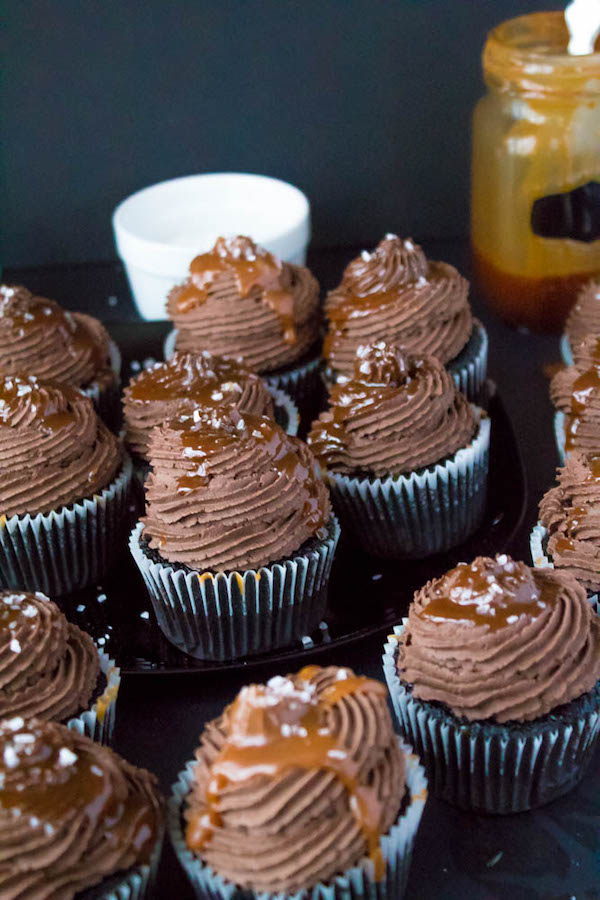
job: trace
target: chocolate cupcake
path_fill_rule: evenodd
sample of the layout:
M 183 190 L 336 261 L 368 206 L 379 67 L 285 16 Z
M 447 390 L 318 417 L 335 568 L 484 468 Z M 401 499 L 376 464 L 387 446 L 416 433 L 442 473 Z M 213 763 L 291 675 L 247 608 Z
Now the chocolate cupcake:
M 76 388 L 31 376 L 0 376 L 0 510 L 0 588 L 40 590 L 49 595 L 56 596 L 76 590 L 96 581 L 108 568 L 127 522 L 132 467 L 119 442 L 98 417 L 89 398 Z
M 176 350 L 196 352 L 206 349 L 217 355 L 239 357 L 252 369 L 268 376 L 269 382 L 289 394 L 303 413 L 319 386 L 317 345 L 319 341 L 320 312 L 318 283 L 306 267 L 284 262 L 256 245 L 250 238 L 239 236 L 232 238 L 219 238 L 210 252 L 197 256 L 190 265 L 190 275 L 186 282 L 174 288 L 168 296 L 167 311 L 177 330 L 174 345 Z
M 194 762 L 189 764 L 175 784 L 169 810 L 169 828 L 174 847 L 198 897 L 227 898 L 235 896 L 304 900 L 310 898 L 399 900 L 404 893 L 413 843 L 427 795 L 426 782 L 417 759 L 395 736 L 382 684 L 342 668 L 310 666 L 293 676 L 272 678 L 267 684 L 246 686 L 220 717 L 206 726 Z
M 560 462 L 564 462 L 566 456 L 575 450 L 585 453 L 593 453 L 600 450 L 600 335 L 589 335 L 575 348 L 573 365 L 561 370 L 553 376 L 550 387 L 551 400 L 556 410 L 555 421 L 555 433 Z
M 295 405 L 281 392 L 272 389 L 274 397 L 261 377 L 237 361 L 214 356 L 208 350 L 197 354 L 178 352 L 167 362 L 159 362 L 133 378 L 125 389 L 123 401 L 126 441 L 134 457 L 147 462 L 151 430 L 180 413 L 192 414 L 195 408 L 214 409 L 223 406 L 236 406 L 242 414 L 275 416 L 274 398 L 281 425 L 292 434 L 297 431 L 298 417 Z
M 68 622 L 56 605 L 42 594 L 0 591 L 0 719 L 16 716 L 58 721 L 102 743 L 109 743 L 112 736 L 120 677 L 113 661 L 95 646 L 89 635 Z
M 473 319 L 468 300 L 469 283 L 449 264 L 427 260 L 421 248 L 412 241 L 388 234 L 372 252 L 364 251 L 347 266 L 340 285 L 328 294 L 325 305 L 328 327 L 323 352 L 327 365 L 326 376 L 329 382 L 349 380 L 353 377 L 357 348 L 368 343 L 383 341 L 395 344 L 414 355 L 433 355 L 448 367 L 459 389 L 476 401 L 481 398 L 487 370 L 487 333 L 479 321 Z
M 59 897 L 63 900 L 109 900 L 150 897 L 161 848 L 164 824 L 163 804 L 154 776 L 129 764 L 110 750 L 59 724 L 15 717 L 0 721 L 0 781 L 0 895 L 7 900 L 28 897 Z
M 570 790 L 583 777 L 600 733 L 600 619 L 593 613 L 582 586 L 567 572 L 548 569 L 533 569 L 504 555 L 462 564 L 417 591 L 406 619 L 385 647 L 384 672 L 401 729 L 423 759 L 434 793 L 452 804 L 481 812 L 512 813 L 539 806 Z
M 315 471 L 315 462 L 308 448 L 266 417 L 243 415 L 235 408 L 210 411 L 195 410 L 192 416 L 181 415 L 152 431 L 149 453 L 152 470 L 146 482 L 146 515 L 131 534 L 130 548 L 146 582 L 160 627 L 173 644 L 199 658 L 227 659 L 286 646 L 306 635 L 319 625 L 325 610 L 329 573 L 340 529 L 331 513 L 327 490 Z
M 490 428 L 490 419 L 457 390 L 451 375 L 435 357 L 412 357 L 394 346 L 380 342 L 360 348 L 356 354 L 354 376 L 350 381 L 331 387 L 328 409 L 314 422 L 307 440 L 323 470 L 344 534 L 375 556 L 392 558 L 421 557 L 446 550 L 466 539 L 479 525 L 485 508 Z
M 573 365 L 573 352 L 589 334 L 600 338 L 600 281 L 590 281 L 579 293 L 575 304 L 572 308 L 567 319 L 563 336 L 561 340 L 561 352 L 566 365 Z
M 71 313 L 64 310 L 55 301 L 34 295 L 24 287 L 1 285 L 0 290 L 0 372 L 13 375 L 25 373 L 34 375 L 42 379 L 56 380 L 81 389 L 90 397 L 99 414 L 110 428 L 118 428 L 120 420 L 119 376 L 120 366 L 120 354 L 101 323 L 95 318 L 79 313 Z
M 573 452 L 568 458 L 564 467 L 557 470 L 557 483 L 543 497 L 539 506 L 539 522 L 532 534 L 531 545 L 533 562 L 536 567 L 552 567 L 572 575 L 586 588 L 591 604 L 596 607 L 600 587 L 600 456 Z

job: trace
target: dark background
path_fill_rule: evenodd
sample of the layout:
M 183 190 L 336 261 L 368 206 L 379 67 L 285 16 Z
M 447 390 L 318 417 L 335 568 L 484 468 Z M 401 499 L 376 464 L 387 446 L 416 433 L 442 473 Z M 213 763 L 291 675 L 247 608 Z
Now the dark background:
M 175 176 L 203 171 L 242 170 L 282 177 L 304 188 L 312 202 L 315 247 L 374 242 L 389 229 L 420 238 L 462 236 L 467 232 L 470 125 L 471 108 L 483 91 L 479 55 L 488 29 L 507 17 L 557 5 L 550 0 L 203 0 L 7 0 L 5 8 L 5 44 L 2 95 L 2 265 L 19 266 L 114 257 L 110 213 L 121 199 L 143 186 Z

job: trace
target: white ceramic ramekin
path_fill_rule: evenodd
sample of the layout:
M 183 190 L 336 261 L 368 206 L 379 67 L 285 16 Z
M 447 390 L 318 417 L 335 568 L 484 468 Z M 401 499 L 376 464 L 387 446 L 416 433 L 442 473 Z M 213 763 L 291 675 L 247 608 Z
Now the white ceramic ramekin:
M 299 189 L 286 182 L 264 176 L 239 173 L 210 173 L 177 178 L 148 187 L 130 196 L 117 207 L 113 215 L 113 230 L 118 253 L 124 263 L 138 312 L 146 319 L 164 319 L 166 296 L 172 287 L 186 278 L 189 264 L 195 255 L 209 250 L 218 236 L 248 235 L 259 244 L 286 261 L 303 264 L 310 235 L 310 206 L 307 198 Z

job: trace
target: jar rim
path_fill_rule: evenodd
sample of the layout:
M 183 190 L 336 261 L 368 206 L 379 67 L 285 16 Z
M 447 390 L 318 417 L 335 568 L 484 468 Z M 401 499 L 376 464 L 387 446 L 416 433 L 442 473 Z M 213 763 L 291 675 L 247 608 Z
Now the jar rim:
M 600 37 L 596 40 L 595 50 L 592 54 L 577 56 L 568 53 L 569 34 L 563 12 L 555 11 L 530 13 L 507 20 L 494 27 L 488 34 L 483 53 L 482 61 L 485 75 L 492 85 L 504 89 L 516 88 L 534 93 L 555 93 L 590 92 L 589 80 L 600 79 Z M 600 93 L 600 81 L 591 87 L 593 93 Z

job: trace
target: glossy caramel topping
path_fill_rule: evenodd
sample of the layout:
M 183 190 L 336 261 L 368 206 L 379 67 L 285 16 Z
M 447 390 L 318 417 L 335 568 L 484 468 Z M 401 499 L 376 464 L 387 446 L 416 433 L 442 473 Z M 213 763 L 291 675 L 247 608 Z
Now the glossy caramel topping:
M 219 238 L 210 252 L 197 256 L 190 265 L 190 281 L 177 296 L 175 303 L 176 314 L 185 314 L 207 301 L 210 290 L 222 275 L 233 276 L 240 298 L 246 298 L 254 289 L 258 289 L 261 300 L 275 312 L 281 321 L 285 343 L 293 343 L 297 340 L 294 317 L 294 302 L 292 294 L 281 286 L 282 265 L 281 261 L 246 237 L 239 236 L 234 238 Z
M 0 425 L 15 426 L 15 420 L 21 416 L 35 419 L 44 431 L 56 432 L 74 423 L 76 418 L 70 403 L 81 399 L 81 393 L 70 386 L 51 382 L 41 382 L 34 376 L 0 375 Z
M 570 414 L 565 417 L 565 449 L 568 453 L 575 449 L 578 430 L 580 426 L 581 419 L 585 414 L 589 403 L 600 394 L 600 368 L 594 365 L 577 376 L 573 383 Z
M 224 715 L 227 738 L 211 767 L 211 777 L 206 797 L 206 806 L 189 819 L 187 842 L 191 849 L 201 851 L 210 843 L 215 829 L 222 825 L 219 809 L 219 797 L 227 784 L 242 784 L 257 776 L 281 779 L 288 771 L 296 769 L 329 771 L 341 782 L 348 793 L 350 807 L 357 819 L 366 839 L 370 855 L 375 867 L 376 879 L 381 881 L 386 871 L 380 844 L 380 824 L 382 817 L 382 804 L 373 788 L 361 783 L 358 764 L 329 728 L 326 710 L 343 698 L 374 684 L 371 680 L 354 676 L 349 670 L 339 669 L 338 681 L 328 687 L 321 698 L 317 697 L 315 685 L 311 680 L 319 671 L 317 667 L 309 667 L 294 678 L 274 678 L 265 685 L 252 685 L 243 689 Z M 385 696 L 383 686 L 376 682 L 378 695 Z
M 159 363 L 133 379 L 129 387 L 129 397 L 134 403 L 145 404 L 157 402 L 184 399 L 200 406 L 217 406 L 222 405 L 227 394 L 241 393 L 240 381 L 251 376 L 250 370 L 235 361 L 213 356 L 206 351 L 198 355 L 186 354 L 177 354 L 166 363 Z
M 458 621 L 462 624 L 488 627 L 492 632 L 516 622 L 522 614 L 536 618 L 545 608 L 556 603 L 557 591 L 556 586 L 550 583 L 539 588 L 529 567 L 523 563 L 515 562 L 505 555 L 500 555 L 494 559 L 480 558 L 471 564 L 461 563 L 436 582 L 429 601 L 418 614 L 422 617 L 440 623 Z

